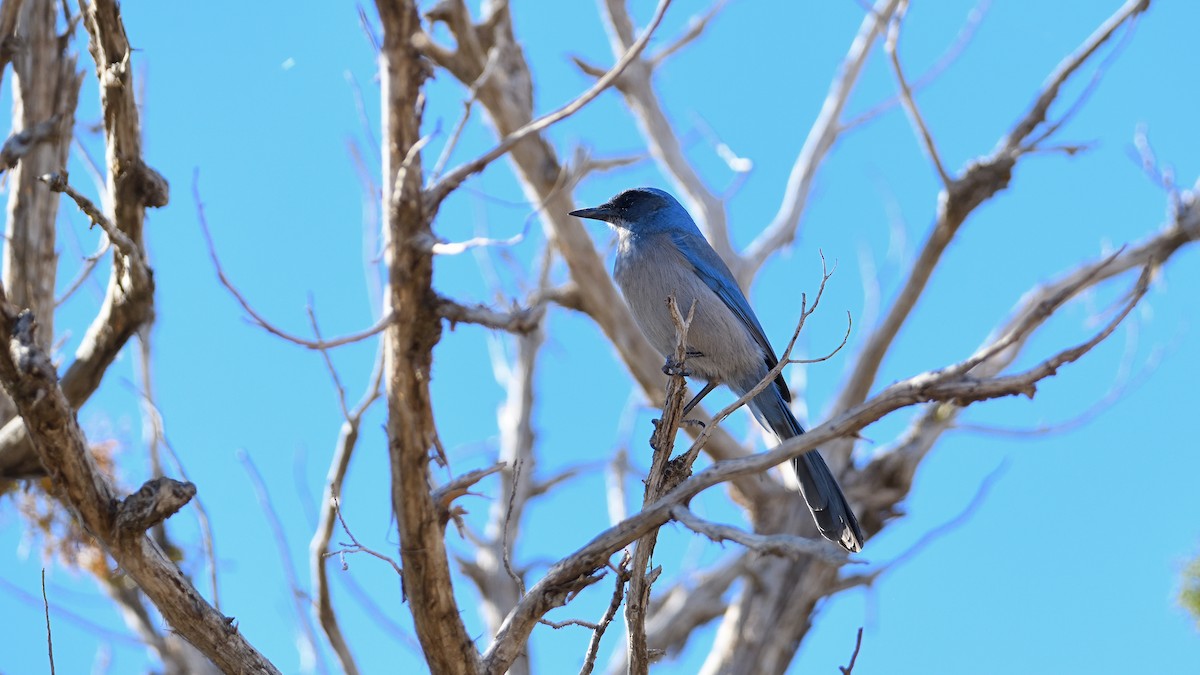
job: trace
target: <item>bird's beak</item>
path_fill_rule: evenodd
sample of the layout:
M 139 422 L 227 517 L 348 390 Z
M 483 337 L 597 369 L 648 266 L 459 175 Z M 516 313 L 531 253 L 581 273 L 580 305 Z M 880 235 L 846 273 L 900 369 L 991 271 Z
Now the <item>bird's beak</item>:
M 611 222 L 615 214 L 608 208 L 601 206 L 601 207 L 578 209 L 568 214 L 579 218 L 592 219 L 607 222 Z

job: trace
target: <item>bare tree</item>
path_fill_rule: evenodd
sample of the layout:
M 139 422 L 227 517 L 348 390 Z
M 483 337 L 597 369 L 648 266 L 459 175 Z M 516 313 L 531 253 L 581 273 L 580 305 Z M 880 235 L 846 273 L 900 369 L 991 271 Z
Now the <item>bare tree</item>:
M 1151 278 L 1200 235 L 1200 209 L 1194 191 L 1167 185 L 1169 221 L 1108 255 L 1067 267 L 1028 292 L 973 353 L 886 385 L 880 369 L 951 244 L 980 207 L 1008 189 L 1015 169 L 1038 153 L 1079 152 L 1057 136 L 1083 100 L 1063 102 L 1063 92 L 1149 8 L 1148 0 L 1126 1 L 1052 71 L 994 145 L 959 170 L 947 165 L 913 95 L 927 80 L 907 74 L 900 54 L 907 0 L 879 0 L 865 10 L 816 120 L 795 158 L 775 216 L 743 250 L 733 244 L 726 198 L 703 180 L 662 103 L 653 75 L 721 18 L 719 2 L 670 41 L 657 36 L 664 14 L 690 11 L 663 0 L 640 29 L 622 0 L 599 3 L 612 50 L 611 66 L 575 61 L 593 83 L 572 100 L 545 115 L 535 113 L 533 73 L 506 2 L 489 0 L 477 16 L 460 0 L 443 0 L 422 13 L 413 0 L 379 0 L 365 24 L 378 41 L 379 79 L 383 107 L 379 179 L 367 181 L 377 200 L 385 286 L 377 324 L 351 336 L 324 338 L 312 313 L 313 338 L 289 334 L 260 313 L 213 259 L 221 280 L 252 320 L 284 341 L 319 352 L 333 377 L 344 420 L 330 464 L 308 560 L 312 614 L 342 671 L 361 672 L 331 593 L 328 571 L 335 532 L 344 531 L 352 549 L 389 561 L 400 575 L 418 647 L 433 673 L 530 673 L 529 637 L 551 612 L 586 593 L 611 600 L 597 621 L 571 619 L 594 636 L 579 662 L 584 673 L 596 668 L 602 639 L 624 604 L 628 648 L 615 650 L 609 670 L 645 673 L 660 654 L 682 648 L 706 623 L 719 622 L 704 671 L 727 673 L 783 672 L 795 656 L 822 599 L 875 579 L 883 570 L 857 571 L 843 553 L 819 539 L 798 495 L 768 469 L 819 447 L 838 474 L 869 536 L 898 519 L 919 464 L 970 404 L 1035 392 L 1046 377 L 1063 374 L 1114 331 L 1147 293 Z M 11 182 L 0 315 L 0 379 L 8 396 L 0 405 L 0 477 L 11 482 L 46 476 L 45 492 L 105 559 L 100 580 L 142 642 L 173 672 L 279 672 L 164 553 L 172 546 L 164 522 L 198 494 L 195 484 L 166 476 L 155 453 L 153 477 L 131 495 L 120 488 L 76 421 L 76 410 L 95 392 L 118 353 L 137 337 L 144 369 L 150 366 L 149 330 L 155 310 L 153 274 L 142 234 L 145 211 L 168 204 L 167 182 L 144 160 L 131 50 L 117 2 L 94 0 L 61 17 L 53 0 L 4 0 L 0 5 L 0 56 L 13 66 L 13 132 L 0 152 Z M 565 155 L 545 133 L 610 89 L 621 95 L 654 162 L 744 287 L 797 236 L 815 177 L 841 136 L 869 120 L 849 118 L 846 107 L 870 54 L 885 55 L 896 80 L 896 99 L 939 180 L 934 219 L 895 294 L 879 307 L 879 319 L 854 333 L 848 375 L 826 420 L 804 435 L 762 452 L 730 435 L 720 424 L 737 406 L 680 419 L 687 385 L 678 368 L 667 378 L 660 358 L 641 335 L 605 270 L 602 252 L 572 212 L 575 189 L 594 172 L 618 168 L 641 158 Z M 535 377 L 549 313 L 567 310 L 588 317 L 611 343 L 644 397 L 665 408 L 651 443 L 655 453 L 640 511 L 626 513 L 625 465 L 614 461 L 609 526 L 538 573 L 512 559 L 531 503 L 566 488 L 574 472 L 546 476 L 537 468 L 545 450 L 534 433 Z M 473 304 L 438 292 L 433 275 L 436 258 L 497 244 L 489 239 L 447 243 L 437 235 L 440 208 L 466 181 L 505 158 L 541 224 L 546 244 L 527 296 L 504 307 Z M 500 450 L 494 464 L 439 482 L 432 465 L 446 467 L 429 381 L 443 329 L 460 323 L 497 331 L 494 366 L 506 397 L 497 417 Z M 111 260 L 107 292 L 81 346 L 62 369 L 53 361 L 56 217 L 62 194 L 103 232 Z M 387 450 L 398 551 L 383 553 L 360 544 L 339 511 L 342 487 L 367 411 L 379 401 L 385 407 Z M 82 21 L 100 89 L 105 148 L 104 179 L 93 201 L 65 171 L 83 76 L 64 37 Z M 671 521 L 714 541 L 734 542 L 739 553 L 698 573 L 703 583 L 687 583 L 676 569 L 649 565 L 658 530 Z M 1030 341 L 1069 301 L 1104 284 L 1121 289 L 1120 300 L 1087 338 L 1044 351 L 1030 351 Z M 424 115 L 427 80 L 436 74 L 458 81 L 466 101 L 463 117 L 430 162 L 434 139 Z M 359 403 L 351 407 L 329 351 L 363 340 L 379 341 L 378 361 Z M 866 462 L 852 460 L 862 429 L 901 409 L 910 414 L 908 429 Z M 477 107 L 495 133 L 494 147 L 447 169 L 460 134 Z M 692 497 L 720 485 L 751 528 L 709 521 L 688 508 Z M 491 505 L 482 530 L 463 521 L 459 498 L 484 486 Z M 487 635 L 470 634 L 458 584 L 474 585 Z M 673 306 L 683 360 L 689 310 Z M 446 545 L 451 522 L 470 546 L 467 556 Z M 801 326 L 815 308 L 830 277 L 827 273 L 798 318 Z M 165 444 L 151 399 L 147 402 L 157 441 Z M 703 452 L 713 463 L 693 473 L 692 463 Z M 799 360 L 788 350 L 778 368 Z M 167 623 L 158 626 L 146 600 Z

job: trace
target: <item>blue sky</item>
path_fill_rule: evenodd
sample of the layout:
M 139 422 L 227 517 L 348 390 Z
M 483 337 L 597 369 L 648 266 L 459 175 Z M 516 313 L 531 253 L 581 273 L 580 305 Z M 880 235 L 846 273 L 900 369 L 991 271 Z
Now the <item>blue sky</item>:
M 283 672 L 301 672 L 297 622 L 277 549 L 238 453 L 263 472 L 303 585 L 312 520 L 342 416 L 321 357 L 273 338 L 249 323 L 217 280 L 200 232 L 192 188 L 194 173 L 226 272 L 259 310 L 288 331 L 307 333 L 310 296 L 327 336 L 360 330 L 377 317 L 363 218 L 364 194 L 347 146 L 355 142 L 378 174 L 350 80 L 357 82 L 376 139 L 379 107 L 373 55 L 351 2 L 318 5 L 125 3 L 125 20 L 145 92 L 146 159 L 171 182 L 171 204 L 148 216 L 147 237 L 159 291 L 153 374 L 167 432 L 214 520 L 222 609 Z M 1179 568 L 1200 543 L 1200 459 L 1185 440 L 1200 363 L 1196 355 L 1200 255 L 1187 249 L 1172 261 L 1127 325 L 1085 359 L 1042 384 L 1035 399 L 1000 400 L 971 408 L 963 423 L 1024 429 L 1071 419 L 1092 407 L 1129 370 L 1132 386 L 1085 426 L 1061 434 L 1018 438 L 961 430 L 949 433 L 921 466 L 904 517 L 869 542 L 862 559 L 883 564 L 962 511 L 996 467 L 1004 469 L 971 517 L 867 589 L 848 591 L 822 604 L 791 672 L 829 672 L 848 660 L 859 625 L 865 634 L 855 673 L 1178 672 L 1200 659 L 1200 634 L 1174 600 Z M 1167 199 L 1129 156 L 1139 124 L 1186 187 L 1200 174 L 1191 59 L 1184 59 L 1200 9 L 1192 3 L 1155 3 L 1084 108 L 1057 138 L 1092 146 L 1080 155 L 1044 154 L 1023 159 L 1009 188 L 968 220 L 884 365 L 879 386 L 966 357 L 1034 284 L 1161 226 Z M 701 39 L 664 66 L 655 83 L 700 172 L 717 191 L 736 182 L 705 136 L 707 128 L 755 168 L 728 202 L 735 244 L 745 246 L 774 214 L 788 173 L 863 12 L 853 0 L 774 7 L 732 1 Z M 839 268 L 800 345 L 818 355 L 840 342 L 846 310 L 857 320 L 849 350 L 789 376 L 806 384 L 809 421 L 820 422 L 868 325 L 861 274 L 870 259 L 886 304 L 933 219 L 938 181 L 898 108 L 842 138 L 819 175 L 796 244 L 766 265 L 750 296 L 773 343 L 783 344 L 799 313 L 799 294 L 817 289 L 820 249 Z M 917 98 L 950 171 L 989 151 L 1027 106 L 1048 72 L 1118 5 L 1114 2 L 994 3 L 963 55 Z M 555 308 L 539 371 L 536 419 L 542 476 L 574 465 L 597 466 L 626 444 L 642 468 L 651 419 L 623 368 L 590 319 Z M 445 332 L 436 352 L 433 392 L 440 430 L 456 473 L 493 462 L 501 388 L 493 378 L 487 331 L 464 325 Z M 537 110 L 554 109 L 590 84 L 567 57 L 612 63 L 593 3 L 514 3 L 515 28 L 535 72 Z M 0 637 L 0 673 L 45 672 L 39 546 L 7 500 L 0 509 L 0 596 L 10 619 Z M 143 649 L 71 621 L 58 607 L 127 635 L 119 616 L 86 575 L 54 566 L 46 571 L 59 671 L 86 672 L 106 649 L 116 673 L 146 669 Z M 411 629 L 392 568 L 367 556 L 350 556 L 348 571 L 330 570 L 352 645 L 366 673 L 420 664 L 411 649 L 356 603 L 348 582 L 363 588 L 399 627 Z M 603 479 L 593 470 L 533 507 L 516 557 L 535 570 L 573 550 L 606 522 Z M 516 234 L 531 214 L 506 164 L 499 161 L 448 201 L 435 226 L 446 240 Z M 135 489 L 147 476 L 131 353 L 126 353 L 79 416 L 94 441 L 119 442 L 122 484 Z M 345 518 L 362 543 L 395 555 L 381 414 L 369 416 L 345 491 Z M 548 135 L 563 157 L 580 144 L 602 157 L 638 150 L 641 140 L 618 95 L 610 91 Z M 955 0 L 913 6 L 900 44 L 912 75 L 938 60 L 975 3 Z M 1128 276 L 1069 305 L 1028 348 L 1023 364 L 1087 338 L 1093 316 L 1133 283 Z M 487 252 L 505 295 L 523 297 L 545 239 L 536 223 L 519 245 Z M 532 654 L 545 673 L 576 669 L 589 636 L 585 629 L 535 630 Z M 474 255 L 438 259 L 438 291 L 468 302 L 496 299 Z M 428 86 L 427 131 L 433 133 L 431 163 L 461 112 L 463 91 L 443 72 Z M 731 553 L 670 526 L 656 561 L 670 571 L 693 568 Z M 668 184 L 651 162 L 587 180 L 575 193 L 579 205 L 594 205 L 625 186 Z M 95 311 L 104 279 L 99 277 L 62 308 L 57 324 L 68 357 Z M 81 216 L 64 203 L 60 231 L 64 286 L 95 239 Z M 850 116 L 892 95 L 895 85 L 881 53 L 875 53 L 850 104 Z M 342 347 L 333 358 L 352 399 L 367 385 L 375 345 Z M 92 62 L 84 49 L 85 85 L 78 134 L 94 155 L 102 156 L 100 139 L 85 128 L 98 118 Z M 910 415 L 900 412 L 865 430 L 864 459 L 904 429 Z M 469 160 L 495 141 L 477 113 L 451 161 Z M 597 618 L 608 600 L 608 583 L 551 618 Z M 651 48 L 680 32 L 701 4 L 677 2 Z M 701 663 L 710 631 L 659 672 L 692 672 Z M 706 516 L 733 519 L 716 489 L 696 504 Z M 194 518 L 186 511 L 170 521 L 179 542 L 195 542 Z M 483 632 L 470 588 L 458 585 L 470 631 Z M 486 515 L 487 496 L 462 501 L 477 521 Z M 597 225 L 594 240 L 608 248 L 612 235 Z M 86 188 L 86 171 L 77 164 L 71 176 Z M 622 648 L 615 629 L 603 649 Z M 652 3 L 634 3 L 643 22 Z M 451 531 L 452 550 L 469 550 Z

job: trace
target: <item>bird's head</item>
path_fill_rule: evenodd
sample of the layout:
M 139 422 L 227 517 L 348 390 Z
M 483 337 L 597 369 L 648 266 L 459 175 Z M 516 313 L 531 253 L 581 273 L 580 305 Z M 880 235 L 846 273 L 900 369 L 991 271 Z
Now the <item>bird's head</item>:
M 660 189 L 648 187 L 640 187 L 623 191 L 598 207 L 581 209 L 570 212 L 572 216 L 603 221 L 619 230 L 625 230 L 633 234 L 641 234 L 678 229 L 695 229 L 695 225 L 687 211 L 672 195 Z

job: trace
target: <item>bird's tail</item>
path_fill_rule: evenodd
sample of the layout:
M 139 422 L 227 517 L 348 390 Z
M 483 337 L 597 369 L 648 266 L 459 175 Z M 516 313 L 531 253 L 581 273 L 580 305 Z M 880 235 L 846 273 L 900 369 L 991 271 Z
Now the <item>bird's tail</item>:
M 814 449 L 794 459 L 792 463 L 798 480 L 801 492 L 823 537 L 838 544 L 850 552 L 860 552 L 865 539 L 860 526 L 840 487 L 820 453 Z M 750 407 L 755 416 L 763 426 L 770 430 L 782 441 L 800 435 L 805 432 L 773 385 L 751 400 Z

